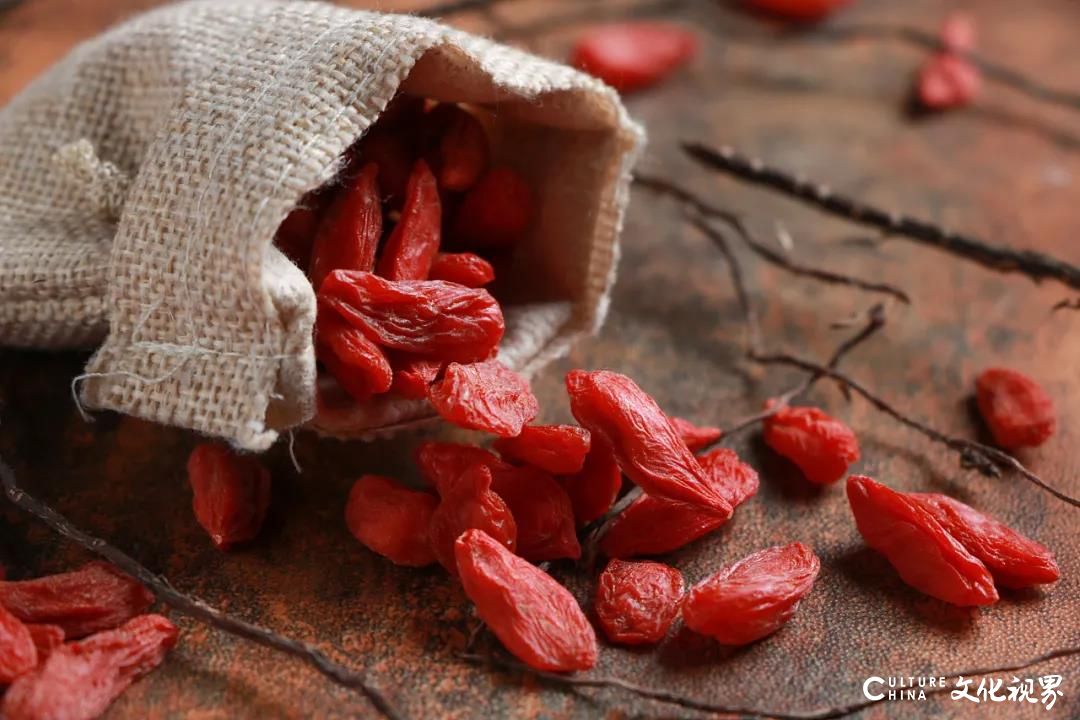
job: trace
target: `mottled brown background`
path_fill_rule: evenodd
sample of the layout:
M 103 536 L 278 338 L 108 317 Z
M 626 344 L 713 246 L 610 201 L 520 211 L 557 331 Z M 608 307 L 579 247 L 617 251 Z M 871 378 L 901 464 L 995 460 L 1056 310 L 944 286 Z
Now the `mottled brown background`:
M 905 408 L 953 433 L 978 433 L 967 405 L 973 374 L 984 365 L 1004 362 L 1040 377 L 1059 402 L 1060 431 L 1047 446 L 1023 457 L 1039 474 L 1075 495 L 1080 494 L 1080 313 L 1048 311 L 1066 292 L 994 274 L 895 239 L 875 247 L 845 241 L 858 231 L 758 190 L 707 177 L 675 152 L 680 137 L 727 142 L 866 197 L 1000 242 L 1051 251 L 1079 264 L 1080 119 L 1076 113 L 1044 106 L 994 85 L 975 108 L 914 123 L 900 109 L 920 53 L 896 44 L 869 42 L 837 46 L 795 40 L 767 46 L 739 40 L 747 18 L 716 2 L 690 2 L 677 15 L 700 28 L 705 47 L 692 69 L 658 89 L 627 101 L 651 132 L 645 167 L 681 178 L 749 216 L 763 232 L 781 218 L 795 238 L 798 257 L 900 284 L 914 296 L 914 306 L 893 313 L 886 332 L 851 357 L 850 371 Z M 441 571 L 398 569 L 373 556 L 348 536 L 340 515 L 354 477 L 369 470 L 406 475 L 415 435 L 373 445 L 332 443 L 301 434 L 295 444 L 303 475 L 293 472 L 283 446 L 269 453 L 275 484 L 272 514 L 257 544 L 226 555 L 213 550 L 192 517 L 183 463 L 194 436 L 107 413 L 85 424 L 73 408 L 68 385 L 86 356 L 0 351 L 0 448 L 27 484 L 74 519 L 215 604 L 316 643 L 345 662 L 364 663 L 410 717 L 670 717 L 680 712 L 612 691 L 571 693 L 457 662 L 469 605 Z M 1045 592 L 1013 593 L 991 608 L 973 612 L 945 606 L 906 587 L 881 557 L 865 549 L 853 527 L 841 487 L 813 490 L 750 433 L 736 446 L 762 473 L 761 491 L 721 532 L 670 557 L 692 581 L 764 545 L 799 540 L 812 544 L 824 561 L 819 582 L 792 624 L 768 641 L 731 651 L 678 633 L 654 653 L 605 648 L 597 671 L 723 703 L 792 712 L 857 701 L 866 675 L 934 675 L 1019 660 L 1080 641 L 1080 553 L 1075 542 L 1078 513 L 1013 477 L 991 480 L 958 470 L 954 457 L 824 386 L 813 397 L 855 426 L 865 455 L 857 468 L 901 488 L 944 491 L 1000 516 L 1056 550 L 1065 579 Z M 636 377 L 671 412 L 718 425 L 758 408 L 763 398 L 792 384 L 795 375 L 747 367 L 740 359 L 738 311 L 717 252 L 682 224 L 675 205 L 637 192 L 624 233 L 624 258 L 609 320 L 602 333 L 541 374 L 535 384 L 549 421 L 568 418 L 560 380 L 567 368 L 608 366 Z M 109 712 L 111 718 L 339 717 L 371 714 L 368 704 L 295 662 L 181 619 L 183 640 L 164 667 L 126 693 Z M 1068 0 L 952 2 L 863 0 L 836 21 L 897 21 L 933 29 L 948 8 L 964 7 L 976 15 L 984 51 L 1062 87 L 1080 85 L 1080 5 Z M 30 0 L 0 15 L 0 101 L 5 101 L 75 43 L 155 2 L 151 0 Z M 869 305 L 870 297 L 792 279 L 756 264 L 752 275 L 771 345 L 824 355 L 836 340 L 828 324 Z M 947 700 L 876 707 L 862 717 L 1075 717 L 1080 714 L 1080 663 L 1074 655 L 1019 674 L 1063 673 L 1065 696 L 1055 709 L 969 706 Z M 86 556 L 5 506 L 0 534 L 0 559 L 16 577 L 68 568 Z M 585 3 L 518 0 L 496 11 L 497 22 L 526 22 L 581 8 Z M 561 58 L 575 32 L 571 27 L 533 40 L 533 49 Z M 585 596 L 588 578 L 558 564 L 554 570 Z M 490 18 L 475 14 L 455 20 L 466 27 L 491 30 Z

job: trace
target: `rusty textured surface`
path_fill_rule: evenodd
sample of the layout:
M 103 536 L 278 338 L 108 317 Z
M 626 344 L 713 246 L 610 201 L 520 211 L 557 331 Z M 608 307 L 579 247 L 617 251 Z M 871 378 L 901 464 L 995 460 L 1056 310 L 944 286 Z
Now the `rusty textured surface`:
M 992 85 L 976 109 L 915 123 L 899 111 L 918 53 L 898 45 L 864 42 L 838 46 L 796 41 L 770 47 L 737 39 L 745 19 L 709 2 L 679 13 L 702 29 L 704 51 L 692 70 L 628 103 L 652 132 L 645 168 L 678 177 L 749 215 L 763 232 L 780 218 L 795 237 L 798 257 L 895 282 L 915 297 L 911 309 L 896 308 L 885 332 L 851 357 L 848 370 L 906 409 L 953 433 L 978 433 L 968 402 L 974 372 L 991 362 L 1015 365 L 1042 379 L 1058 401 L 1061 431 L 1046 447 L 1022 456 L 1034 470 L 1073 495 L 1080 494 L 1080 314 L 1047 311 L 1064 291 L 990 273 L 895 239 L 872 246 L 849 242 L 853 228 L 753 189 L 708 177 L 676 154 L 680 137 L 727 142 L 873 200 L 1002 242 L 1049 251 L 1080 264 L 1076 202 L 1080 178 L 1080 121 L 1074 112 L 1044 107 Z M 0 452 L 15 464 L 25 484 L 76 520 L 214 604 L 316 643 L 341 660 L 364 665 L 410 717 L 666 717 L 686 714 L 614 691 L 564 692 L 515 675 L 473 668 L 454 659 L 468 629 L 468 602 L 443 572 L 394 568 L 363 549 L 347 534 L 341 514 L 350 481 L 363 471 L 409 476 L 414 435 L 372 445 L 339 443 L 299 434 L 294 448 L 304 474 L 294 473 L 283 444 L 268 454 L 275 481 L 272 513 L 258 543 L 227 555 L 214 551 L 192 517 L 182 463 L 195 438 L 182 432 L 108 414 L 87 425 L 73 408 L 69 387 L 85 356 L 0 351 Z M 906 588 L 883 559 L 864 548 L 853 526 L 841 488 L 812 489 L 749 432 L 735 446 L 762 474 L 761 493 L 718 532 L 670 557 L 691 582 L 756 549 L 796 539 L 812 545 L 823 559 L 821 579 L 790 626 L 764 642 L 733 651 L 679 632 L 653 653 L 606 648 L 596 671 L 722 703 L 779 711 L 807 711 L 860 700 L 861 680 L 870 675 L 938 675 L 1016 661 L 1080 641 L 1080 553 L 1076 541 L 1076 512 L 1013 477 L 991 480 L 960 471 L 954 457 L 830 388 L 821 386 L 812 398 L 851 423 L 861 437 L 864 458 L 857 468 L 901 488 L 948 492 L 1013 524 L 1056 550 L 1065 579 L 1045 591 L 1006 594 L 1001 603 L 978 612 L 949 607 Z M 753 368 L 740 361 L 738 309 L 716 252 L 682 223 L 675 205 L 637 191 L 625 232 L 623 265 L 604 332 L 540 375 L 535 384 L 549 421 L 569 418 L 560 379 L 567 368 L 609 366 L 634 376 L 671 412 L 720 426 L 758 408 L 764 398 L 793 384 L 794 374 Z M 292 661 L 181 619 L 184 639 L 164 667 L 126 693 L 109 711 L 110 718 L 273 718 L 369 716 L 367 703 Z M 152 0 L 30 1 L 0 14 L 0 103 L 75 43 Z M 982 49 L 1066 88 L 1080 77 L 1075 37 L 1080 7 L 1066 0 L 967 2 L 980 24 Z M 797 281 L 754 263 L 752 275 L 769 344 L 824 356 L 836 340 L 828 324 L 869 305 L 866 295 Z M 1021 676 L 1062 673 L 1065 696 L 1051 714 L 1036 706 L 974 706 L 943 700 L 878 706 L 861 717 L 1075 717 L 1080 714 L 1080 661 L 1075 656 L 1020 671 Z M 14 578 L 67 568 L 86 557 L 6 506 L 0 509 L 0 559 Z M 840 20 L 902 21 L 933 29 L 946 7 L 932 0 L 899 3 L 865 0 Z M 519 23 L 575 4 L 520 0 L 497 10 L 499 21 Z M 539 52 L 562 57 L 574 31 L 565 28 L 530 43 Z M 585 599 L 590 578 L 567 564 L 553 568 Z M 462 23 L 482 29 L 488 20 L 473 16 Z

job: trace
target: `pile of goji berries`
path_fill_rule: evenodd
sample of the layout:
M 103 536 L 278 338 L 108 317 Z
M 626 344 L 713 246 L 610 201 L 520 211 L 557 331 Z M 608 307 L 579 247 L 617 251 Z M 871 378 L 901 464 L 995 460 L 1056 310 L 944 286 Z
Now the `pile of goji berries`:
M 177 640 L 178 630 L 165 616 L 144 613 L 154 601 L 153 595 L 139 583 L 104 562 L 92 562 L 75 571 L 23 581 L 0 581 L 0 685 L 8 686 L 0 706 L 0 716 L 8 720 L 40 720 L 47 718 L 90 720 L 99 716 L 127 687 L 160 664 Z

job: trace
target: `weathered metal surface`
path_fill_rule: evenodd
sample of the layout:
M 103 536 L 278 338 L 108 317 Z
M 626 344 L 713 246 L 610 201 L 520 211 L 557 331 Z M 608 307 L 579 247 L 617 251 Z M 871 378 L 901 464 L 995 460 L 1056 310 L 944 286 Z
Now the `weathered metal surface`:
M 894 239 L 874 246 L 845 242 L 853 228 L 750 188 L 709 177 L 676 153 L 679 138 L 727 142 L 883 204 L 969 230 L 991 240 L 1054 252 L 1078 264 L 1076 200 L 1080 173 L 1080 123 L 1075 113 L 1048 108 L 991 85 L 977 108 L 915 123 L 900 110 L 918 52 L 872 41 L 836 46 L 794 40 L 770 46 L 738 40 L 745 19 L 712 3 L 691 3 L 682 16 L 701 30 L 705 47 L 693 70 L 628 102 L 652 133 L 645 168 L 683 179 L 727 206 L 741 210 L 765 233 L 782 218 L 802 259 L 894 282 L 914 296 L 912 308 L 893 308 L 887 330 L 852 356 L 845 368 L 898 405 L 952 433 L 978 433 L 968 402 L 974 372 L 991 363 L 1015 365 L 1043 380 L 1059 402 L 1060 431 L 1046 447 L 1022 457 L 1049 482 L 1080 495 L 1080 314 L 1047 311 L 1065 292 L 994 274 Z M 304 473 L 296 475 L 283 443 L 267 456 L 275 480 L 272 512 L 259 542 L 227 555 L 214 551 L 192 517 L 183 464 L 195 438 L 183 432 L 106 414 L 87 425 L 72 406 L 69 384 L 86 360 L 82 355 L 0 351 L 0 453 L 15 464 L 25 484 L 76 520 L 170 577 L 176 585 L 240 615 L 314 642 L 342 661 L 365 666 L 410 717 L 661 717 L 686 714 L 615 691 L 568 692 L 513 675 L 468 666 L 455 659 L 468 629 L 469 603 L 441 571 L 396 568 L 365 551 L 345 531 L 341 510 L 352 479 L 364 471 L 409 476 L 414 435 L 369 445 L 296 436 L 295 451 Z M 779 711 L 807 711 L 861 700 L 860 683 L 869 675 L 940 675 L 1016 661 L 1080 641 L 1080 553 L 1076 541 L 1076 512 L 1013 476 L 994 480 L 961 471 L 953 456 L 825 385 L 812 398 L 851 423 L 863 443 L 861 470 L 901 488 L 945 491 L 999 516 L 1056 550 L 1064 580 L 1045 591 L 1005 594 L 1001 603 L 978 612 L 951 608 L 908 589 L 883 559 L 865 548 L 853 527 L 842 488 L 812 489 L 749 432 L 735 447 L 762 472 L 761 492 L 722 531 L 670 557 L 692 583 L 720 566 L 770 544 L 801 539 L 822 556 L 822 577 L 789 628 L 754 646 L 732 651 L 680 631 L 653 653 L 605 648 L 597 671 L 716 702 Z M 717 252 L 682 223 L 673 203 L 636 191 L 625 233 L 623 262 L 609 321 L 602 333 L 541 374 L 535 384 L 549 421 L 569 418 L 560 378 L 569 367 L 610 367 L 634 376 L 672 413 L 719 425 L 758 408 L 763 399 L 792 385 L 797 376 L 778 370 L 766 373 L 741 361 L 739 312 Z M 111 718 L 367 717 L 371 706 L 295 662 L 182 619 L 183 641 L 162 668 L 127 692 L 108 713 Z M 986 52 L 1059 85 L 1075 84 L 1080 68 L 1075 42 L 1080 8 L 1066 0 L 985 0 L 973 8 Z M 0 15 L 0 102 L 75 43 L 151 2 L 30 0 Z M 829 324 L 868 306 L 872 298 L 854 291 L 821 287 L 755 264 L 751 276 L 769 344 L 823 357 L 837 340 Z M 1080 662 L 1074 656 L 1003 676 L 1064 675 L 1063 696 L 1052 714 L 1035 705 L 978 706 L 946 699 L 878 706 L 863 717 L 1074 717 L 1080 714 Z M 1 507 L 0 560 L 16 578 L 67 568 L 87 557 L 7 506 Z M 933 28 L 944 10 L 933 0 L 892 3 L 863 1 L 838 21 L 902 21 Z M 577 3 L 520 0 L 496 11 L 506 23 L 572 9 Z M 563 56 L 573 29 L 548 34 L 531 45 L 540 52 Z M 553 568 L 586 600 L 590 578 L 568 564 Z

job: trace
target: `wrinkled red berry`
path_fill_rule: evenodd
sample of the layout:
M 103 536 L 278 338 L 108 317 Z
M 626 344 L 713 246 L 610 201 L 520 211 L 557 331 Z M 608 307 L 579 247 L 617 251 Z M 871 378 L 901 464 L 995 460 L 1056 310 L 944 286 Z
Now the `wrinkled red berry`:
M 729 645 L 746 645 L 774 633 L 790 620 L 801 600 L 811 589 L 820 569 L 820 562 L 811 549 L 798 542 L 783 546 L 776 546 L 753 554 L 713 575 L 690 590 L 683 604 L 683 619 L 688 628 Z
M 393 393 L 411 399 L 421 399 L 427 397 L 429 387 L 436 379 L 442 370 L 444 363 L 440 360 L 436 360 L 400 354 L 392 359 L 393 377 L 390 389 Z
M 1009 450 L 1042 445 L 1056 430 L 1056 415 L 1053 401 L 1043 388 L 1031 378 L 1017 371 L 1005 368 L 990 368 L 980 373 L 976 379 L 976 400 L 981 415 L 988 426 L 997 444 Z
M 695 452 L 718 441 L 724 432 L 719 428 L 708 426 L 698 426 L 683 418 L 672 416 L 671 421 L 675 429 L 691 451 Z
M 628 645 L 656 644 L 663 640 L 678 614 L 684 590 L 683 577 L 677 569 L 655 562 L 627 562 L 615 559 L 610 561 L 599 577 L 594 606 L 601 629 L 611 642 Z
M 215 546 L 222 550 L 254 538 L 259 532 L 269 504 L 271 483 L 269 472 L 252 456 L 243 456 L 218 443 L 202 443 L 192 451 L 187 464 L 189 482 L 193 490 L 193 508 L 199 524 L 206 530 Z
M 502 498 L 492 490 L 492 472 L 484 465 L 474 465 L 444 487 L 441 500 L 432 516 L 429 533 L 432 549 L 439 562 L 454 576 L 458 574 L 454 552 L 454 544 L 457 538 L 468 529 L 477 528 L 512 552 L 517 548 L 517 528 L 512 513 Z
M 318 290 L 326 277 L 334 270 L 370 271 L 373 267 L 377 248 L 382 232 L 382 211 L 377 180 L 379 169 L 374 163 L 367 163 L 338 193 L 321 219 L 314 242 L 309 272 L 313 287 Z
M 66 637 L 63 628 L 57 625 L 49 624 L 31 624 L 26 625 L 37 651 L 38 664 L 43 663 L 55 649 L 63 644 Z
M 29 629 L 22 621 L 2 606 L 0 606 L 0 685 L 10 684 L 18 677 L 35 668 L 38 663 L 38 654 L 36 645 Z
M 474 253 L 439 253 L 436 257 L 429 274 L 430 279 L 451 282 L 473 288 L 478 288 L 490 284 L 494 279 L 495 275 L 493 266 L 486 260 Z
M 489 153 L 487 136 L 483 126 L 470 112 L 456 106 L 452 106 L 452 115 L 440 141 L 439 150 L 439 186 L 444 189 L 454 191 L 466 191 L 475 185 L 487 167 Z
M 503 167 L 490 169 L 464 197 L 458 211 L 455 223 L 455 234 L 470 247 L 479 248 L 506 247 L 515 244 L 528 228 L 535 213 L 535 202 L 531 187 L 516 171 Z
M 555 475 L 566 475 L 578 472 L 583 468 L 590 445 L 590 436 L 588 431 L 583 428 L 572 425 L 526 426 L 517 437 L 501 438 L 495 440 L 493 447 L 508 461 L 532 465 Z
M 622 485 L 622 474 L 610 444 L 602 438 L 593 438 L 590 443 L 590 448 L 580 472 L 560 478 L 560 482 L 570 498 L 577 524 L 582 526 L 603 516 L 614 504 Z
M 431 519 L 438 502 L 433 495 L 403 488 L 390 478 L 374 475 L 363 475 L 351 488 L 345 511 L 346 523 L 353 536 L 368 548 L 399 565 L 420 567 L 436 562 L 428 535 Z
M 671 24 L 641 21 L 613 23 L 592 28 L 583 33 L 572 50 L 570 64 L 600 79 L 624 94 L 651 86 L 661 81 L 696 55 L 699 41 L 693 31 Z
M 509 552 L 503 544 L 480 530 L 465 531 L 455 542 L 455 553 L 464 591 L 476 606 L 477 614 L 515 657 L 535 669 L 556 672 L 587 670 L 595 665 L 598 655 L 597 636 L 571 593 L 543 571 Z
M 385 354 L 360 330 L 346 322 L 330 309 L 325 309 L 319 312 L 316 325 L 315 345 L 317 358 L 345 391 L 357 402 L 366 402 L 372 395 L 383 393 L 390 389 L 393 378 L 391 366 Z
M 948 53 L 939 53 L 926 60 L 919 72 L 917 87 L 919 101 L 923 107 L 933 110 L 941 110 L 968 105 L 976 99 L 982 86 L 979 70 L 964 58 Z
M 577 538 L 573 511 L 569 497 L 561 485 L 545 472 L 534 467 L 505 467 L 492 469 L 492 488 L 506 503 L 513 515 L 517 531 L 517 553 L 528 561 L 539 562 L 564 558 L 577 559 L 581 557 L 581 548 Z
M 484 465 L 493 470 L 500 468 L 510 468 L 510 466 L 486 449 L 473 445 L 434 441 L 425 441 L 418 446 L 415 452 L 415 460 L 423 480 L 441 495 L 445 494 L 447 487 L 473 465 Z
M 854 433 L 842 422 L 813 407 L 785 407 L 764 421 L 764 439 L 768 446 L 797 465 L 807 479 L 817 484 L 829 484 L 842 478 L 847 471 L 848 466 L 859 459 L 859 446 Z
M 441 205 L 435 179 L 428 166 L 422 159 L 415 164 L 406 187 L 405 201 L 400 218 L 384 245 L 377 266 L 378 274 L 392 281 L 426 280 L 440 244 L 441 224 Z
M 484 431 L 507 437 L 517 436 L 539 411 L 539 405 L 526 379 L 497 360 L 490 360 L 466 365 L 451 363 L 446 369 L 443 379 L 429 388 L 429 401 L 443 419 L 461 427 Z

